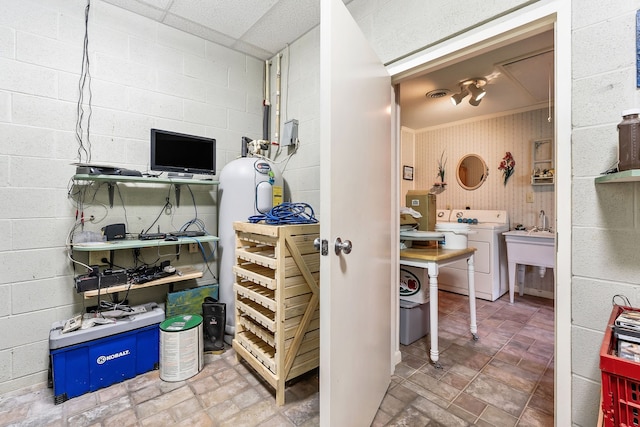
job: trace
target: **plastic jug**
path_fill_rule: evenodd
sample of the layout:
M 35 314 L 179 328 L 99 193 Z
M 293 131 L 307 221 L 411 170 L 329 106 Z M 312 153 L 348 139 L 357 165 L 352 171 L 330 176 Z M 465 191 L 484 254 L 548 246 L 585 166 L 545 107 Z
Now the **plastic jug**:
M 630 109 L 622 111 L 623 120 L 618 124 L 619 148 L 619 155 L 618 170 L 623 171 L 633 169 L 640 169 L 640 109 Z

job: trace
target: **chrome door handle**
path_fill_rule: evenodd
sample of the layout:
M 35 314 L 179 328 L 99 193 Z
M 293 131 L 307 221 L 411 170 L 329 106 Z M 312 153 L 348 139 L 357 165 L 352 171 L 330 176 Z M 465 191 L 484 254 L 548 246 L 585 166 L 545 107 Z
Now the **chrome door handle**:
M 315 249 L 321 252 L 321 255 L 325 256 L 328 255 L 328 241 L 324 239 L 320 239 L 319 237 L 315 238 L 313 244 Z
M 350 253 L 352 249 L 352 244 L 350 240 L 345 240 L 344 242 L 338 237 L 335 241 L 334 247 L 336 255 L 339 255 L 341 251 L 342 252 L 346 255 Z

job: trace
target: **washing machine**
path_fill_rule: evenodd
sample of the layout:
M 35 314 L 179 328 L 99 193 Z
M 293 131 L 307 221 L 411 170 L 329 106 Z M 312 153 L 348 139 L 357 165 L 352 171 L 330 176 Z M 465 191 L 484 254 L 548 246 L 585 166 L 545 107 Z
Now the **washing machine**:
M 438 210 L 437 215 L 437 221 L 461 222 L 467 222 L 474 233 L 468 235 L 468 246 L 477 249 L 474 255 L 475 281 L 475 290 L 477 298 L 494 301 L 508 292 L 508 267 L 506 251 L 506 244 L 502 233 L 509 230 L 509 222 L 508 213 L 503 210 L 478 210 L 454 209 L 452 210 Z M 467 270 L 466 261 L 462 260 L 439 269 L 438 284 L 440 289 L 461 294 L 468 295 Z

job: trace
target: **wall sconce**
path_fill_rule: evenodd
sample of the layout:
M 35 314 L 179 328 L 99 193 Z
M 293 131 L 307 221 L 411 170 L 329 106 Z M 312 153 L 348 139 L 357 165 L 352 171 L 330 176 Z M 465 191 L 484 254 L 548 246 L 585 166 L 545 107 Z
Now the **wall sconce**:
M 478 106 L 483 97 L 487 94 L 484 88 L 487 82 L 485 78 L 471 78 L 473 79 L 466 80 L 460 83 L 460 92 L 455 94 L 451 96 L 451 100 L 454 105 L 458 105 L 467 95 L 471 95 L 469 102 L 472 106 Z

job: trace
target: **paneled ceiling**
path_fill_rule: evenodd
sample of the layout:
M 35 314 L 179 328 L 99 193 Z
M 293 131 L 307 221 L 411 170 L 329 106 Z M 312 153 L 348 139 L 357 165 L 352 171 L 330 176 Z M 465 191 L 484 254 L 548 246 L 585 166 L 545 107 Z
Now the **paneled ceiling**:
M 213 42 L 261 59 L 270 58 L 313 28 L 318 25 L 320 17 L 320 1 L 314 0 L 103 0 L 106 2 Z M 353 0 L 342 0 L 346 5 Z
M 401 125 L 416 129 L 435 126 L 481 116 L 548 105 L 553 102 L 553 31 L 549 30 L 523 40 L 519 40 L 473 57 L 467 57 L 454 64 L 402 82 L 400 86 Z M 103 0 L 108 3 L 235 50 L 263 60 L 270 58 L 320 23 L 320 2 L 317 0 Z M 487 79 L 486 94 L 479 106 L 471 106 L 468 102 L 469 96 L 455 107 L 450 101 L 450 95 L 459 91 L 461 82 L 476 77 Z M 431 98 L 425 95 L 431 91 L 445 96 Z M 346 5 L 353 0 L 342 0 Z

